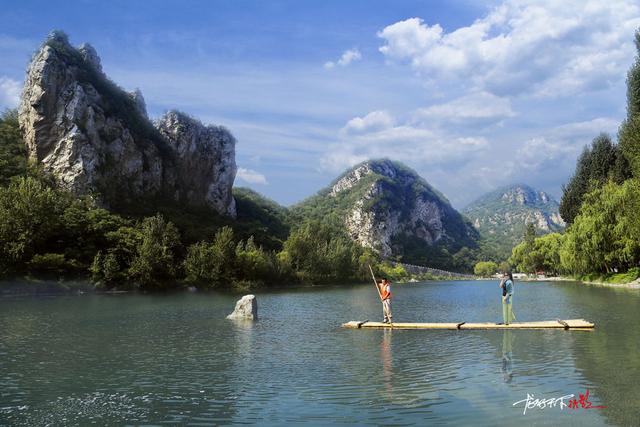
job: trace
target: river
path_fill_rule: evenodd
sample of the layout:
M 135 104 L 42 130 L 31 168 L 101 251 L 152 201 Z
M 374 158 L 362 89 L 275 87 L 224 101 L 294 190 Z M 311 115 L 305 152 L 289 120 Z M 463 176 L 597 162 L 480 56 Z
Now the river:
M 427 423 L 447 425 L 640 425 L 640 291 L 570 283 L 549 282 L 515 283 L 514 311 L 519 321 L 582 317 L 597 324 L 594 331 L 534 330 L 503 331 L 351 330 L 339 327 L 348 320 L 380 320 L 382 315 L 373 284 L 258 292 L 259 322 L 237 322 L 224 319 L 240 296 L 214 293 L 138 294 L 17 297 L 0 298 L 0 425 L 227 425 L 231 424 L 290 425 L 423 425 Z M 394 321 L 500 321 L 501 309 L 498 283 L 485 281 L 453 281 L 394 285 Z M 526 395 L 546 400 L 546 407 L 525 407 Z M 558 399 L 574 393 L 578 407 L 568 398 Z M 588 399 L 578 399 L 588 391 Z

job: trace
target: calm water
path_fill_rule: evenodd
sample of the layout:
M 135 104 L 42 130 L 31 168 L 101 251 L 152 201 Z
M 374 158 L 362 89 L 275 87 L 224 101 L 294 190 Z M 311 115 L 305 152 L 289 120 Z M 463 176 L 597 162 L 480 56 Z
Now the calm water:
M 453 425 L 640 425 L 640 292 L 565 283 L 516 283 L 514 310 L 519 320 L 584 318 L 597 323 L 595 332 L 552 330 L 494 331 L 415 331 L 347 330 L 339 327 L 345 320 L 381 319 L 381 311 L 373 285 L 258 293 L 260 321 L 251 324 L 226 320 L 238 297 L 214 294 L 138 295 L 97 295 L 9 298 L 0 299 L 0 425 L 226 425 L 230 424 L 291 425 L 412 425 L 430 423 Z M 394 321 L 500 321 L 499 291 L 495 282 L 434 282 L 394 286 Z M 607 409 L 530 409 L 523 415 L 524 404 L 512 405 L 529 394 L 546 399 L 588 391 L 591 405 L 604 405 Z

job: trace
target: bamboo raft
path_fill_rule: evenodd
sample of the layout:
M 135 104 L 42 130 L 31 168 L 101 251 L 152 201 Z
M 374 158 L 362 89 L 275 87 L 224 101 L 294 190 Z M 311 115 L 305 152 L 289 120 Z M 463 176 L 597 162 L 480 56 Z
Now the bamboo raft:
M 413 329 L 434 329 L 457 330 L 486 329 L 541 329 L 590 330 L 594 328 L 595 324 L 582 319 L 570 319 L 566 320 L 556 319 L 556 320 L 525 322 L 515 322 L 508 325 L 487 322 L 485 323 L 468 323 L 464 322 L 452 323 L 388 323 L 364 321 L 351 321 L 343 324 L 342 327 L 358 329 L 363 328 Z

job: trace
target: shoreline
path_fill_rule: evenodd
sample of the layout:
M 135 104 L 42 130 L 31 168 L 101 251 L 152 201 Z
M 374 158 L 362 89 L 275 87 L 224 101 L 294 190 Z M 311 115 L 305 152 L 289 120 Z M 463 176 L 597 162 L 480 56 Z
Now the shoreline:
M 517 282 L 578 282 L 587 285 L 607 287 L 629 289 L 640 289 L 640 277 L 630 282 L 622 283 L 612 283 L 594 280 L 595 281 L 589 281 L 576 278 L 560 276 L 551 276 L 553 277 L 537 278 L 530 278 L 516 279 Z M 496 278 L 478 278 L 477 280 L 501 280 Z
M 24 297 L 33 296 L 62 296 L 94 294 L 158 294 L 181 292 L 189 293 L 196 292 L 219 292 L 239 295 L 263 290 L 284 291 L 294 289 L 306 290 L 326 287 L 328 288 L 337 286 L 363 284 L 367 282 L 357 283 L 353 282 L 342 284 L 331 283 L 325 284 L 297 284 L 293 286 L 286 286 L 260 287 L 241 290 L 235 289 L 197 289 L 191 286 L 174 288 L 161 291 L 145 291 L 137 289 L 101 289 L 89 281 L 77 280 L 64 281 L 28 279 L 23 278 L 15 281 L 0 281 L 0 298 Z M 628 283 L 609 283 L 601 281 L 587 281 L 569 277 L 555 276 L 542 278 L 526 278 L 516 280 L 520 282 L 578 282 L 585 285 L 640 290 L 640 277 Z M 448 280 L 457 281 L 464 281 L 464 279 L 454 279 L 436 278 L 438 279 L 398 281 L 397 285 L 407 285 L 416 283 Z M 476 278 L 477 281 L 492 281 L 498 279 L 492 278 Z
M 557 282 L 579 282 L 583 284 L 599 286 L 619 288 L 632 289 L 640 289 L 640 278 L 634 280 L 630 282 L 624 283 L 612 283 L 601 281 L 589 281 L 575 278 L 559 276 L 552 276 L 554 277 L 538 278 L 528 278 L 518 280 L 521 282 L 542 282 L 546 281 Z

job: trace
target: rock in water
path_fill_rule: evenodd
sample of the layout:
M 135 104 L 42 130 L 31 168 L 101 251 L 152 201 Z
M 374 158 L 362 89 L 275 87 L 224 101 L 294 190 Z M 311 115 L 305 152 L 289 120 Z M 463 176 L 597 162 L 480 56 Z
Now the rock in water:
M 20 104 L 19 117 L 30 159 L 39 164 L 57 180 L 57 185 L 77 195 L 96 195 L 103 205 L 114 208 L 150 201 L 170 201 L 195 207 L 209 207 L 223 215 L 236 216 L 235 202 L 231 193 L 236 172 L 235 153 L 235 139 L 224 127 L 206 126 L 182 113 L 170 112 L 155 125 L 147 117 L 145 102 L 140 91 L 127 93 L 107 78 L 103 71 L 100 59 L 94 48 L 86 44 L 77 49 L 71 46 L 66 36 L 60 32 L 53 32 L 43 44 L 30 63 Z
M 234 311 L 229 316 L 228 314 L 227 319 L 237 319 L 258 320 L 258 311 L 257 300 L 254 295 L 244 295 L 241 299 L 237 301 Z

